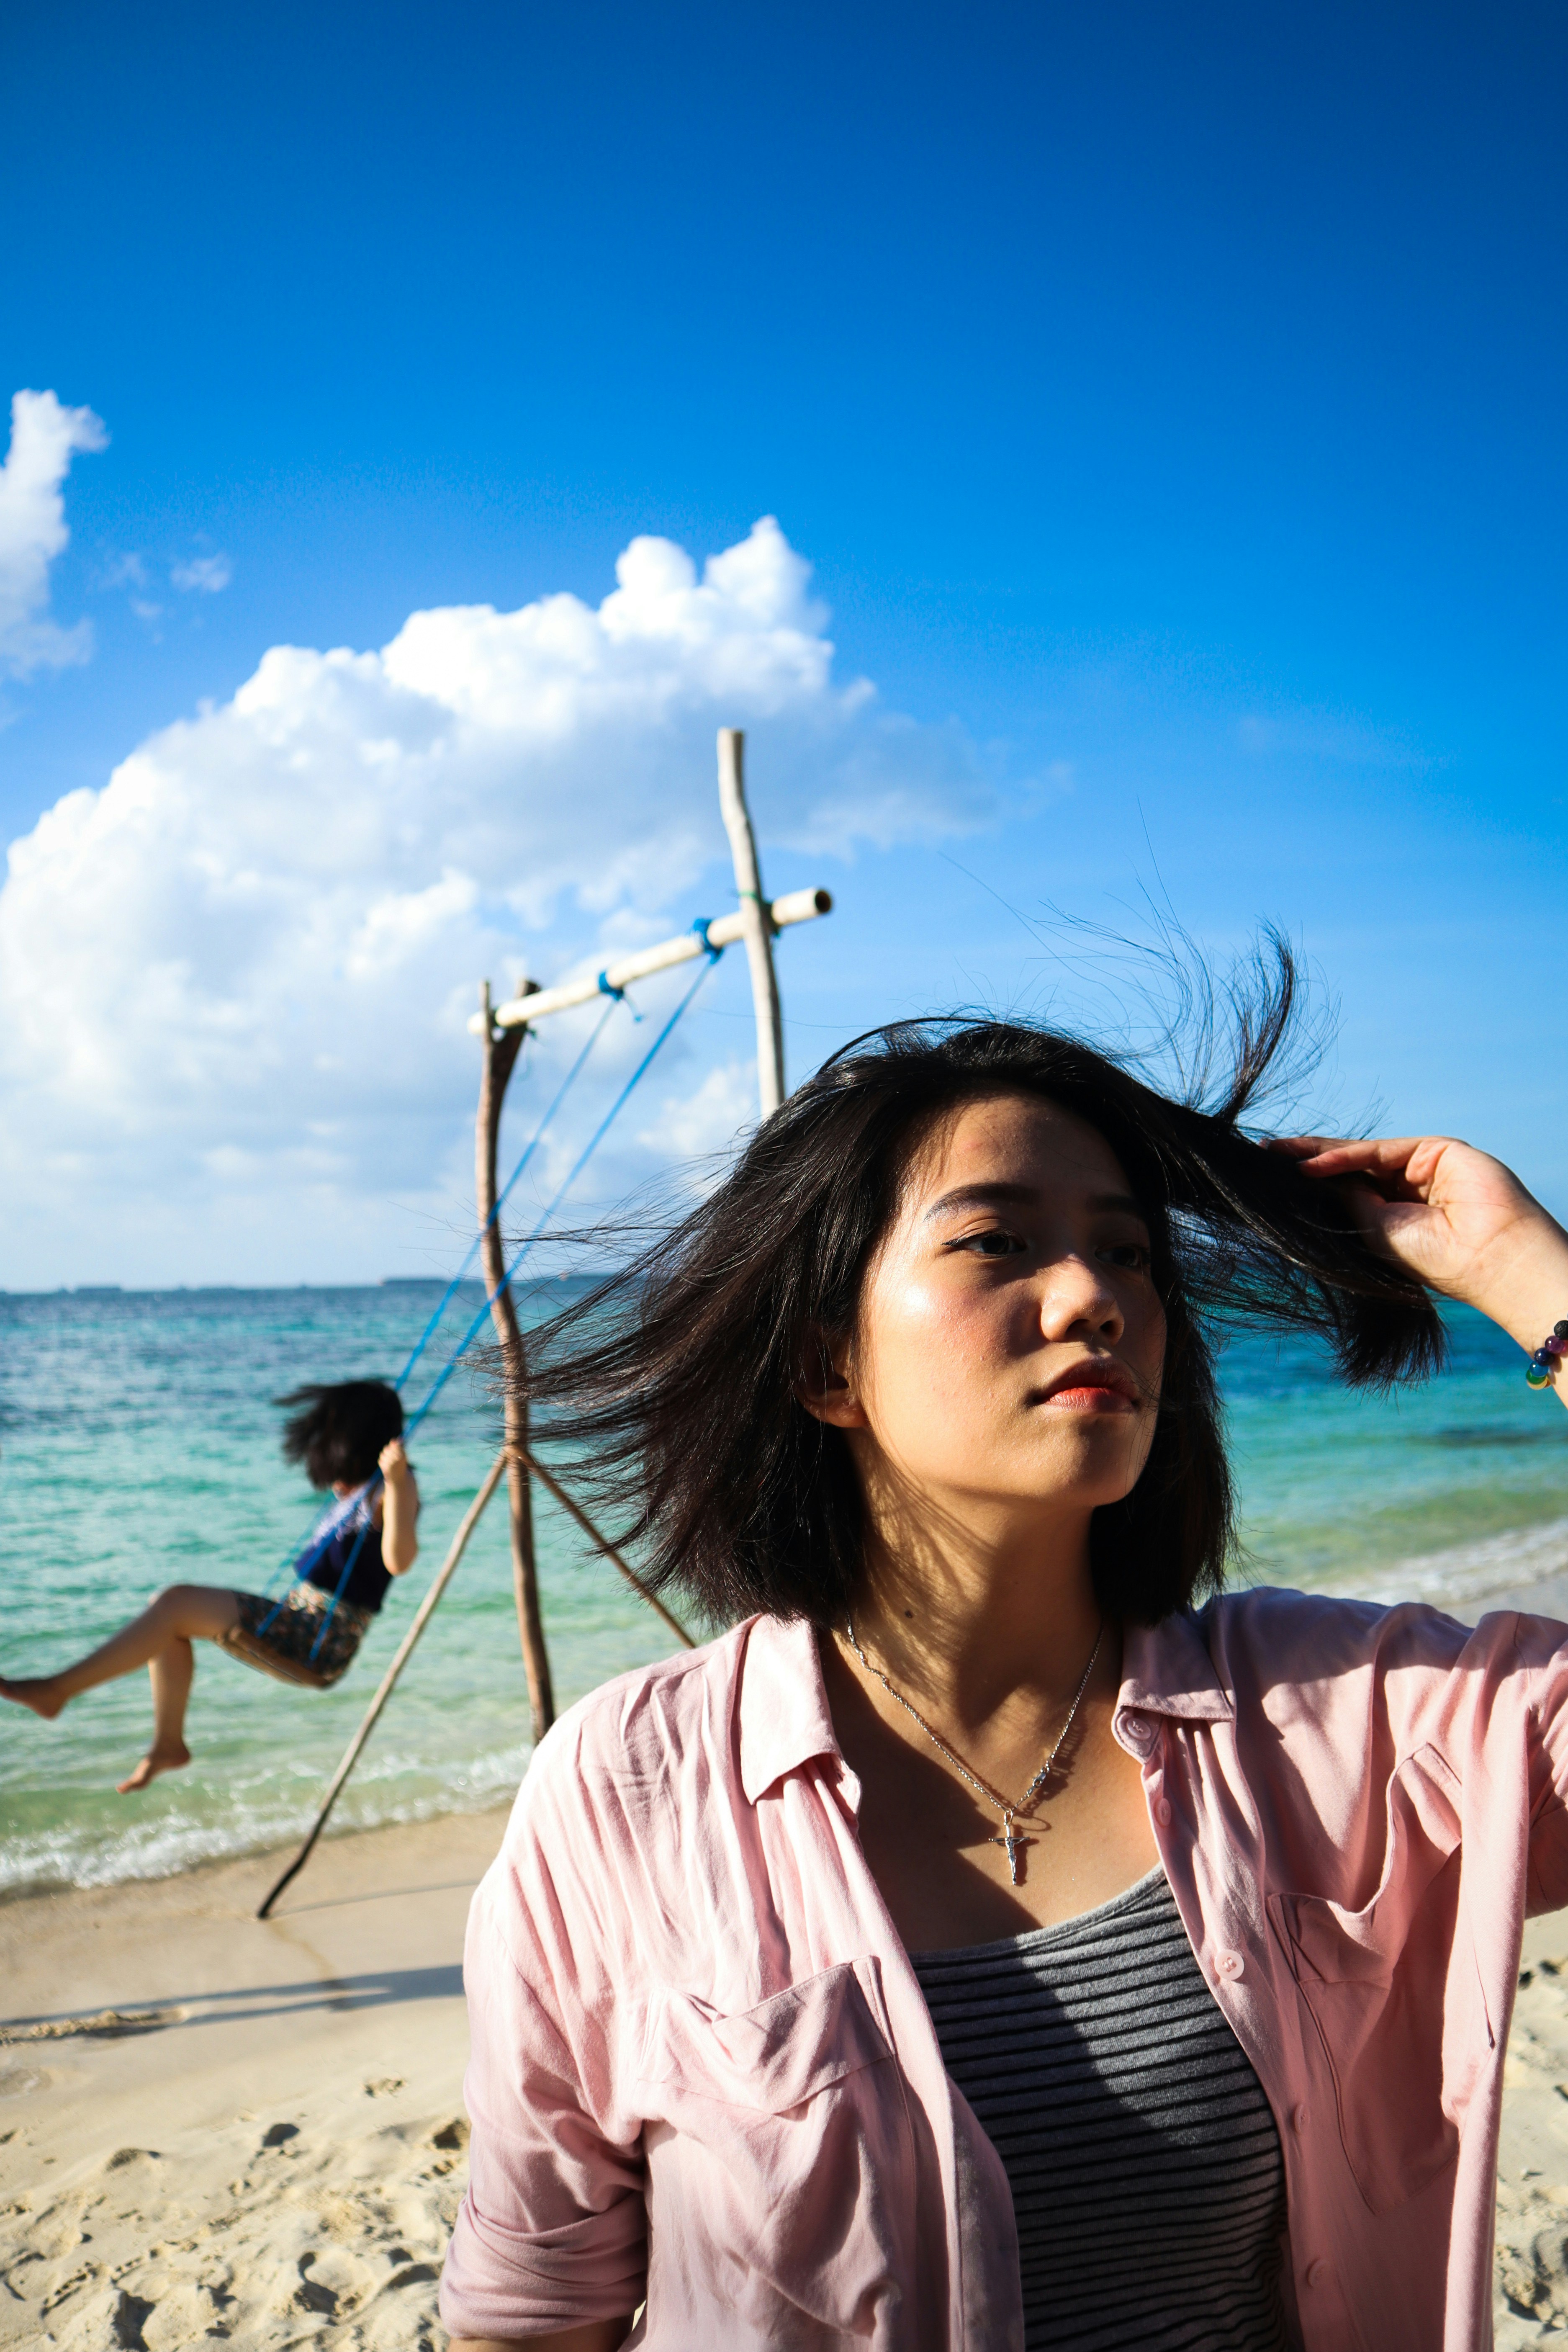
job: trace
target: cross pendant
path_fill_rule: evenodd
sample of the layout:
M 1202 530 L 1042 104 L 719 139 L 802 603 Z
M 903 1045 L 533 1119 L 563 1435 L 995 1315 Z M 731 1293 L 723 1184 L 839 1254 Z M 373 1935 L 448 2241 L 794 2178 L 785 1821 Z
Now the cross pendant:
M 1006 1848 L 1011 1883 L 1015 1885 L 1020 1883 L 1019 1856 L 1024 1847 L 1033 1841 L 1015 1832 L 1010 1817 L 1006 1822 L 1003 1833 L 988 1840 Z

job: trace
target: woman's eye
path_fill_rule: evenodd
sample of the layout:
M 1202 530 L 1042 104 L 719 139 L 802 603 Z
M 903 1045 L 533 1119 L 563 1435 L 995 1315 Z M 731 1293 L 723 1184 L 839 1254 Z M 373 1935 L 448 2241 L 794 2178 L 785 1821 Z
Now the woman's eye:
M 961 1237 L 955 1246 L 967 1252 L 988 1257 L 998 1257 L 1018 1254 L 1027 1246 L 1019 1236 L 999 1229 L 990 1229 Z
M 1146 1271 L 1151 1264 L 1151 1255 L 1147 1246 L 1140 1242 L 1107 1245 L 1099 1254 L 1112 1264 L 1127 1270 Z

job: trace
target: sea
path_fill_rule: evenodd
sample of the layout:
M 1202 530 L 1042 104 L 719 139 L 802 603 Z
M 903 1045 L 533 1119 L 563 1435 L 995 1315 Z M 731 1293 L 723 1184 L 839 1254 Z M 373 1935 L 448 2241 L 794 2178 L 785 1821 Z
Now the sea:
M 19 1676 L 51 1671 L 92 1646 L 172 1580 L 277 1591 L 319 1506 L 280 1456 L 278 1396 L 306 1381 L 394 1374 L 440 1297 L 439 1286 L 413 1282 L 341 1289 L 101 1291 L 0 1295 L 0 1671 Z M 1223 1349 L 1222 1378 L 1241 1503 L 1240 1580 L 1385 1600 L 1420 1599 L 1470 1622 L 1489 1607 L 1531 1607 L 1568 1620 L 1568 1413 L 1525 1385 L 1521 1350 L 1477 1314 L 1452 1309 L 1448 1368 L 1430 1381 L 1385 1397 L 1345 1391 L 1315 1342 L 1235 1334 Z M 423 1500 L 421 1559 L 397 1585 L 347 1677 L 326 1694 L 280 1685 L 201 1643 L 187 1732 L 193 1764 L 132 1798 L 113 1790 L 148 1743 L 148 1681 L 141 1674 L 83 1696 L 47 1726 L 23 1709 L 0 1706 L 0 1894 L 170 1874 L 206 1860 L 287 1844 L 307 1828 L 329 1778 L 499 1442 L 499 1413 L 484 1371 L 460 1369 L 411 1445 Z M 334 1814 L 334 1831 L 478 1810 L 509 1798 L 529 1761 L 528 1713 L 513 1607 L 503 1489 L 477 1532 Z M 670 1634 L 549 1499 L 536 1501 L 544 1620 L 559 1706 L 670 1649 Z M 537 1322 L 562 1295 L 544 1283 L 524 1294 L 525 1319 Z M 469 1319 L 466 1297 L 453 1303 L 454 1328 Z M 439 1339 L 409 1391 L 441 1358 Z

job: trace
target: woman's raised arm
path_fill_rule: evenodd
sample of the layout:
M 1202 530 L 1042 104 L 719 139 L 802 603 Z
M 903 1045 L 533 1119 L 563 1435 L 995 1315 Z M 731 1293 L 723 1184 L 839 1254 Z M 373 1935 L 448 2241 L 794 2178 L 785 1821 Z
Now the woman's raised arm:
M 1439 1137 L 1347 1140 L 1300 1136 L 1278 1140 L 1273 1148 L 1290 1153 L 1312 1179 L 1351 1179 L 1345 1189 L 1362 1229 L 1373 1245 L 1442 1294 L 1479 1308 L 1532 1356 L 1568 1316 L 1568 1234 L 1501 1161 L 1458 1139 Z M 1552 1381 L 1561 1402 L 1568 1408 L 1568 1352 L 1552 1358 Z

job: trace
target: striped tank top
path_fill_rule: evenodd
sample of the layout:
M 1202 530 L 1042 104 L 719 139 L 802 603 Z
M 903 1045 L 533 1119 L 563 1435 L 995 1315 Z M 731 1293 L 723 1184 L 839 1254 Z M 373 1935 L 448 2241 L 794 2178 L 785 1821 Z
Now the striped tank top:
M 912 1955 L 947 2070 L 998 2151 L 1011 2189 L 1019 2240 L 1027 2352 L 1285 2352 L 1280 2280 L 1284 2216 L 1283 2165 L 1275 2122 L 1260 2082 L 1199 1970 L 1166 1877 L 1158 1868 L 1119 1897 L 1075 1919 L 978 1947 Z

